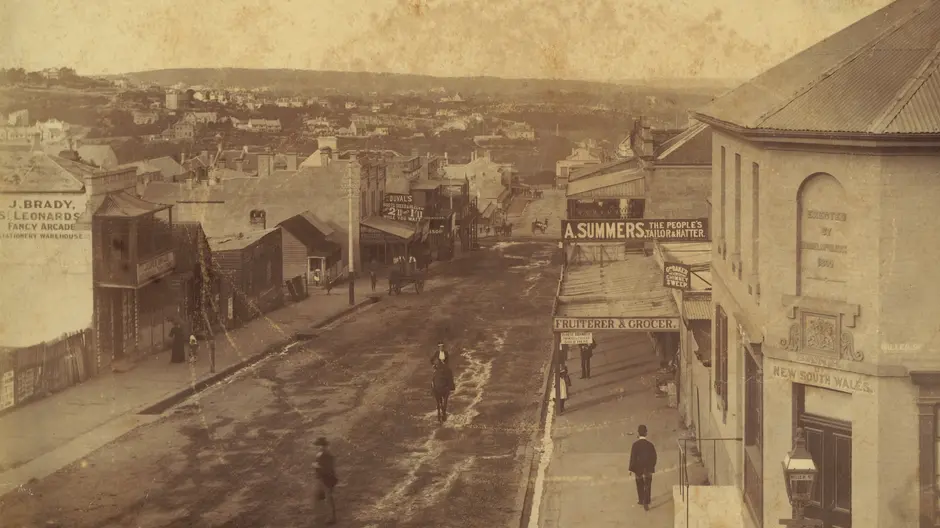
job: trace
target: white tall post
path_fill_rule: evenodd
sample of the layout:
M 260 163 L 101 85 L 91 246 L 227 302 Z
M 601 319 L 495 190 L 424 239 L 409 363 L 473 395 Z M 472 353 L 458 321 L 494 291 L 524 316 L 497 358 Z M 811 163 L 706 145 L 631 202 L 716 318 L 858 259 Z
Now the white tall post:
M 354 202 L 353 197 L 357 189 L 354 189 L 354 182 L 352 166 L 352 159 L 346 170 L 346 183 L 348 202 L 348 271 L 349 293 L 349 304 L 354 306 L 355 302 L 354 281 L 355 277 L 354 272 L 354 236 L 353 232 L 354 226 L 354 211 L 353 213 Z

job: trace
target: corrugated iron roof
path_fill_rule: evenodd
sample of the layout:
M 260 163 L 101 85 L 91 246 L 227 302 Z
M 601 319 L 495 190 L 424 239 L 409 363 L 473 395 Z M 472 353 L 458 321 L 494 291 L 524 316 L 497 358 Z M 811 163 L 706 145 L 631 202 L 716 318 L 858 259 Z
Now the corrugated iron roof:
M 627 255 L 624 260 L 601 265 L 574 266 L 567 270 L 562 282 L 556 317 L 679 317 L 679 313 L 670 291 L 662 285 L 662 273 L 653 258 L 640 255 Z
M 677 136 L 675 136 L 661 145 L 657 151 L 656 156 L 656 164 L 689 165 L 711 165 L 712 159 L 712 135 L 706 123 L 696 123 Z
M 415 233 L 416 229 L 408 224 L 383 217 L 372 216 L 365 219 L 359 223 L 364 226 L 370 227 L 403 239 L 410 239 Z
M 940 2 L 933 0 L 898 0 L 765 72 L 714 101 L 697 113 L 699 117 L 751 129 L 873 134 L 940 134 L 940 98 L 937 91 L 940 75 L 937 70 L 940 45 Z
M 569 198 L 577 195 L 599 189 L 600 189 L 645 178 L 642 169 L 635 166 L 624 170 L 583 178 L 569 182 L 566 194 Z
M 212 252 L 223 251 L 240 250 L 248 247 L 280 228 L 267 229 L 243 232 L 236 235 L 220 237 L 213 237 L 207 238 Z
M 684 318 L 689 321 L 696 320 L 711 320 L 711 314 L 712 310 L 711 305 L 711 300 L 698 297 L 683 299 Z
M 104 199 L 102 203 L 94 214 L 97 217 L 124 218 L 135 217 L 154 213 L 161 210 L 168 209 L 170 206 L 146 201 L 122 191 L 108 194 Z
M 569 174 L 569 182 L 588 177 L 598 175 L 625 170 L 638 167 L 638 162 L 636 158 L 630 158 L 628 159 L 620 159 L 607 162 L 589 165 L 579 169 Z
M 692 266 L 710 266 L 712 249 L 711 242 L 672 242 L 668 243 L 659 243 L 664 257 L 671 262 L 676 262 Z

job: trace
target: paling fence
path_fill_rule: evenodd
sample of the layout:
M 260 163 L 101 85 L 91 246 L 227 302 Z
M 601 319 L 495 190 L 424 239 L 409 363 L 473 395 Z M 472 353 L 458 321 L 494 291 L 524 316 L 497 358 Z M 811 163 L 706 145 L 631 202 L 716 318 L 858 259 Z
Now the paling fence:
M 100 360 L 94 346 L 91 328 L 65 335 L 57 340 L 28 347 L 0 349 L 0 412 L 23 405 L 82 382 L 97 375 L 108 363 Z

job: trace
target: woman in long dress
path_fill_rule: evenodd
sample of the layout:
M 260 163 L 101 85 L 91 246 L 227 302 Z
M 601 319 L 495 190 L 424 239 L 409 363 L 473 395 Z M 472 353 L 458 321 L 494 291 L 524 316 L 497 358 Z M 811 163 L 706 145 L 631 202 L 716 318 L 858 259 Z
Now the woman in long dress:
M 185 348 L 187 342 L 187 338 L 181 324 L 177 320 L 170 332 L 170 336 L 172 345 L 171 352 L 171 363 L 184 363 L 186 358 Z
M 569 389 L 571 385 L 571 380 L 566 365 L 562 364 L 559 368 L 559 414 L 563 414 L 565 403 L 569 395 Z

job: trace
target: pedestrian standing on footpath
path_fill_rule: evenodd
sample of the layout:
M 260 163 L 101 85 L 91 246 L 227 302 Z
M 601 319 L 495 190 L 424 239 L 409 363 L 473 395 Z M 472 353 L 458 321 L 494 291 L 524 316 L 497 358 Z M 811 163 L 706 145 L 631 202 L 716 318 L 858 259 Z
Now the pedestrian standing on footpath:
M 638 428 L 639 439 L 634 442 L 632 446 L 629 467 L 629 472 L 634 474 L 636 483 L 638 498 L 638 504 L 642 505 L 648 512 L 651 501 L 651 493 L 652 479 L 657 461 L 657 454 L 654 445 L 646 438 L 647 434 L 647 427 L 641 424 Z
M 186 336 L 181 323 L 177 318 L 174 322 L 169 334 L 171 341 L 171 363 L 184 363 L 186 360 Z
M 376 274 L 374 270 L 370 270 L 370 277 L 372 292 L 376 291 L 377 282 L 377 278 Z
M 581 379 L 589 379 L 591 376 L 591 364 L 590 364 L 594 349 L 596 348 L 596 343 L 592 337 L 592 342 L 588 344 L 582 344 L 580 347 L 581 369 Z
M 559 367 L 559 414 L 563 414 L 565 403 L 569 396 L 569 390 L 571 386 L 571 381 L 567 366 L 562 362 Z
M 329 451 L 327 440 L 323 437 L 318 437 L 315 442 L 318 449 L 315 461 L 315 472 L 317 488 L 316 495 L 316 502 L 318 507 L 316 513 L 317 520 L 321 520 L 326 517 L 325 524 L 330 525 L 336 524 L 336 512 L 334 496 L 334 489 L 338 482 L 335 467 L 335 456 Z
M 443 363 L 449 366 L 449 353 L 445 350 L 443 341 L 439 341 L 437 345 L 438 345 L 438 349 L 432 354 L 430 362 L 433 366 L 437 360 Z

